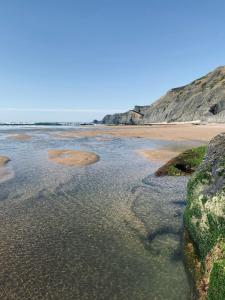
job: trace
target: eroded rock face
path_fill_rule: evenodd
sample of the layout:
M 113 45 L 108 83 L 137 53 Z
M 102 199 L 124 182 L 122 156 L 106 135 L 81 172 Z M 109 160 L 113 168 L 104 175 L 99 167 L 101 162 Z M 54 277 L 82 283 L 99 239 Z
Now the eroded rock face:
M 184 216 L 185 226 L 190 238 L 189 242 L 193 244 L 193 248 L 196 253 L 198 264 L 202 265 L 198 268 L 197 285 L 201 299 L 218 300 L 225 299 L 225 133 L 217 136 L 210 142 L 205 159 L 189 181 L 188 186 L 188 201 Z
M 125 113 L 120 113 L 112 115 L 106 115 L 102 121 L 103 124 L 112 124 L 117 125 L 121 124 L 130 125 L 142 124 L 143 122 L 143 117 L 144 115 L 140 112 L 133 110 L 130 111 Z
M 187 85 L 182 87 L 172 89 L 165 95 L 151 105 L 147 106 L 137 106 L 132 110 L 125 113 L 111 115 L 107 115 L 103 120 L 103 124 L 146 124 L 156 122 L 179 122 L 200 120 L 210 122 L 225 122 L 225 66 L 218 68 L 212 72 L 203 77 L 198 79 Z

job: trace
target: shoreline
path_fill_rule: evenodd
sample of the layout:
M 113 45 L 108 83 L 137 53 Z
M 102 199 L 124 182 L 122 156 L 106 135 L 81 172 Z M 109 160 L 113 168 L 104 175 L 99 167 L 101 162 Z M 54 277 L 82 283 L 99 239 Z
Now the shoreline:
M 169 141 L 194 141 L 207 142 L 211 139 L 216 135 L 222 132 L 225 132 L 225 123 L 218 123 L 212 124 L 213 123 L 204 125 L 182 124 L 176 124 L 170 125 L 166 124 L 160 125 L 154 125 L 150 126 L 146 125 L 142 126 L 136 125 L 128 125 L 108 126 L 104 126 L 92 128 L 73 130 L 62 132 L 59 131 L 55 136 L 59 138 L 69 138 L 92 137 L 98 137 L 103 135 L 116 137 L 123 138 L 141 138 L 162 140 Z

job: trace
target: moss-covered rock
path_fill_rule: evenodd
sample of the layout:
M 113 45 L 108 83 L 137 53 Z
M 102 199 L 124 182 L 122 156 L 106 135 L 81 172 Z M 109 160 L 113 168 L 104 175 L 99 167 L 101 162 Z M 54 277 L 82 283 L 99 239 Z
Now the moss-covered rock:
M 201 265 L 200 270 L 200 275 L 197 280 L 197 287 L 199 291 L 201 299 L 218 300 L 225 299 L 225 211 L 225 134 L 220 134 L 210 142 L 205 159 L 198 169 L 191 178 L 188 183 L 187 194 L 187 206 L 184 215 L 184 220 L 185 226 L 193 246 L 194 250 L 197 255 L 197 263 Z M 186 251 L 186 256 L 190 255 Z
M 193 148 L 185 151 L 174 158 L 173 158 L 168 162 L 157 170 L 155 173 L 156 176 L 166 176 L 164 175 L 171 176 L 189 175 L 195 172 L 195 171 L 202 161 L 205 155 L 206 150 L 206 146 L 201 146 L 199 147 Z
M 225 259 L 223 259 L 216 261 L 213 265 L 213 267 L 210 276 L 208 294 L 208 300 L 224 300 L 225 298 Z

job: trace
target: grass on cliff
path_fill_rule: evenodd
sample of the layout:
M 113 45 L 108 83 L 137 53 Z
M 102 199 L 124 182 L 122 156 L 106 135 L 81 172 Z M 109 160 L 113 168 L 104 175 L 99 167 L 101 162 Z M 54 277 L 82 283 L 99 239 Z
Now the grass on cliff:
M 203 161 L 206 151 L 207 146 L 199 146 L 201 147 L 192 148 L 188 150 L 185 151 L 174 158 L 157 170 L 155 174 L 157 176 L 172 176 L 189 175 L 193 173 L 201 163 Z

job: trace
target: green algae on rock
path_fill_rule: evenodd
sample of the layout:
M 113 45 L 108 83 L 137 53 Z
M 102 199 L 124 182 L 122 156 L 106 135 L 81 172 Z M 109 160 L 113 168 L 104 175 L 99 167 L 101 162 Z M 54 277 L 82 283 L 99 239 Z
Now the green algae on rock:
M 225 259 L 221 259 L 221 260 L 216 261 L 213 266 L 210 277 L 210 283 L 208 293 L 208 300 L 224 300 L 225 290 Z
M 187 206 L 184 215 L 184 220 L 185 228 L 193 245 L 193 249 L 188 253 L 185 250 L 186 256 L 193 256 L 192 250 L 197 256 L 197 261 L 193 267 L 197 270 L 197 264 L 200 264 L 199 273 L 196 284 L 199 294 L 200 299 L 217 300 L 225 299 L 225 150 L 225 133 L 217 136 L 210 142 L 205 159 L 191 178 L 188 183 L 187 198 Z
M 199 146 L 201 147 L 192 148 L 185 151 L 170 160 L 164 165 L 158 169 L 155 173 L 156 176 L 172 176 L 189 175 L 193 173 L 195 171 L 202 161 L 205 155 L 206 150 L 206 146 Z

